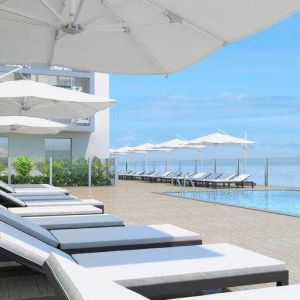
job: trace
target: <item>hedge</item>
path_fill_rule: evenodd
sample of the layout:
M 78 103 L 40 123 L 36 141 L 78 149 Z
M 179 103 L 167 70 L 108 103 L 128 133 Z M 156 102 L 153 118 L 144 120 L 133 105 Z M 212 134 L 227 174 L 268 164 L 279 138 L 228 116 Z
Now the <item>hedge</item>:
M 88 186 L 88 160 L 84 158 L 78 158 L 80 159 L 66 160 L 53 160 L 52 169 L 52 175 L 53 185 L 58 186 Z M 17 158 L 14 162 L 13 165 L 16 170 L 16 174 L 12 175 L 12 184 L 27 183 L 36 184 L 45 183 L 49 183 L 49 161 L 44 160 L 34 163 L 31 158 L 22 156 Z M 96 186 L 111 185 L 111 180 L 108 175 L 109 165 L 101 162 L 101 159 L 94 157 L 92 161 L 92 185 Z M 0 179 L 7 182 L 7 176 L 1 173 L 0 174 Z M 32 171 L 37 171 L 38 175 L 32 175 Z M 32 161 L 32 168 L 29 170 L 31 165 Z M 28 171 L 26 174 L 25 170 Z

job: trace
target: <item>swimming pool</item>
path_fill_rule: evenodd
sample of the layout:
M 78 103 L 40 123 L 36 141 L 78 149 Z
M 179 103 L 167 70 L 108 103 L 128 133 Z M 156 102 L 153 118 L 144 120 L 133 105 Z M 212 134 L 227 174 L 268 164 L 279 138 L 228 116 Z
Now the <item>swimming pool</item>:
M 167 195 L 186 198 L 214 203 L 234 206 L 261 210 L 279 213 L 300 216 L 300 190 L 242 190 L 235 190 L 237 191 L 230 190 L 226 191 L 222 190 L 223 191 L 203 191 L 181 192 L 174 192 L 166 193 Z

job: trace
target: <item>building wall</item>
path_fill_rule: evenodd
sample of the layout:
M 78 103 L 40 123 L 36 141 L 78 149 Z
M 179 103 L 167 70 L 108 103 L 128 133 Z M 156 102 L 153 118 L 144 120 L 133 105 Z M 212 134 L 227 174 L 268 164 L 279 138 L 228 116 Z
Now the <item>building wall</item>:
M 86 156 L 90 157 L 97 156 L 103 158 L 108 158 L 109 156 L 109 109 L 96 113 L 94 119 L 94 132 L 91 133 L 90 136 L 87 148 Z M 109 75 L 107 74 L 94 73 L 94 75 L 91 80 L 91 93 L 93 93 L 100 96 L 109 98 Z
M 103 158 L 108 158 L 109 154 L 109 109 L 96 114 L 92 120 L 92 126 L 88 128 L 72 126 L 72 128 L 57 135 L 25 135 L 13 134 L 9 135 L 9 156 L 12 157 L 16 157 L 20 155 L 27 155 L 33 157 L 45 157 L 45 138 L 72 138 L 72 155 L 74 158 L 79 157 L 90 157 L 97 156 Z M 94 74 L 88 74 L 89 81 L 89 86 L 84 85 L 87 81 L 81 78 L 76 78 L 76 82 L 83 86 L 83 90 L 87 93 L 88 89 L 90 93 L 109 98 L 109 74 L 104 74 L 96 73 Z M 33 75 L 31 79 L 50 84 L 59 84 L 53 75 L 51 76 L 45 75 Z M 11 75 L 5 79 L 10 80 L 21 79 L 16 77 L 16 75 Z M 0 134 L 0 136 L 8 136 L 7 134 Z

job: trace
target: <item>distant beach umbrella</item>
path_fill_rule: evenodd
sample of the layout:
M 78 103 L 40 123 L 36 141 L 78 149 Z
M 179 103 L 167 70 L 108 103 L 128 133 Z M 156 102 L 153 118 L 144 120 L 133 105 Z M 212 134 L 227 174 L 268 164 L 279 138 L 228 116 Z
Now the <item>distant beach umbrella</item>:
M 232 136 L 227 134 L 217 132 L 212 134 L 211 134 L 194 139 L 187 142 L 187 145 L 194 146 L 217 146 L 222 145 L 226 146 L 231 145 L 244 145 L 255 144 L 255 142 L 253 141 Z
M 132 152 L 133 147 L 129 146 L 125 146 L 117 149 L 111 150 L 110 149 L 110 153 L 115 154 L 128 154 Z
M 25 116 L 55 119 L 67 119 L 85 117 L 89 117 L 93 115 L 97 112 L 108 108 L 113 105 L 116 101 L 111 99 L 67 89 L 53 86 L 46 84 L 29 80 L 19 80 L 15 81 L 8 81 L 0 83 L 0 116 Z
M 0 2 L 0 65 L 13 64 L 60 66 L 82 70 L 110 73 L 161 74 L 167 74 L 178 71 L 195 63 L 223 46 L 268 27 L 294 13 L 300 9 L 299 0 L 157 0 L 124 1 L 100 0 L 72 0 L 40 1 L 32 0 L 20 1 L 13 0 Z
M 240 145 L 243 147 L 244 151 L 244 168 L 246 173 L 246 162 L 247 158 L 246 154 L 247 148 L 248 145 L 255 144 L 255 142 L 250 140 L 246 140 L 246 135 L 244 139 L 237 137 L 236 137 L 223 133 L 216 132 L 216 133 L 211 134 L 194 139 L 187 142 L 187 145 L 194 146 L 233 146 Z
M 65 129 L 69 125 L 59 123 L 44 119 L 38 118 L 29 117 L 21 116 L 8 116 L 4 117 L 0 117 L 0 133 L 8 133 L 31 134 L 56 134 L 60 132 Z

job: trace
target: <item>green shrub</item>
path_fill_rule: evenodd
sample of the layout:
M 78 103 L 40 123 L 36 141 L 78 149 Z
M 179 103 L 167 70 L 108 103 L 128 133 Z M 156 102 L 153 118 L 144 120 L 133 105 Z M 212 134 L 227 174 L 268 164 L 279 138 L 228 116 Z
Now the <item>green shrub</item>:
M 0 160 L 0 177 L 5 170 L 6 168 L 6 166 L 4 162 Z
M 111 181 L 108 175 L 109 172 L 108 171 L 110 166 L 107 164 L 103 164 L 99 158 L 95 157 L 94 157 L 92 161 L 92 184 L 96 186 L 107 185 L 111 185 Z
M 49 163 L 46 159 L 42 159 L 42 160 L 35 163 L 35 169 L 39 171 L 40 175 L 44 177 L 48 177 L 49 175 Z
M 26 156 L 18 156 L 13 163 L 13 166 L 18 176 L 25 177 L 23 178 L 28 178 L 34 166 L 34 162 L 33 161 L 30 157 Z

